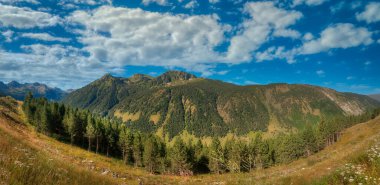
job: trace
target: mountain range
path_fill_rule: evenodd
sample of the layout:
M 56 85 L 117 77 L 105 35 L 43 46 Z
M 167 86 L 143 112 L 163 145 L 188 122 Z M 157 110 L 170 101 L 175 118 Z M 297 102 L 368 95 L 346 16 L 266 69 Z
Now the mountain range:
M 0 95 L 6 96 L 10 96 L 18 100 L 24 100 L 25 95 L 29 92 L 32 92 L 35 97 L 45 97 L 50 100 L 56 101 L 60 100 L 65 96 L 68 94 L 64 91 L 58 88 L 53 88 L 41 83 L 28 83 L 22 84 L 15 81 L 13 81 L 6 84 L 2 82 L 0 82 Z
M 113 117 L 117 117 L 131 127 L 147 132 L 155 132 L 172 137 L 185 130 L 197 136 L 226 135 L 229 131 L 240 135 L 249 133 L 251 131 L 278 132 L 291 129 L 300 129 L 308 125 L 316 124 L 322 120 L 342 116 L 358 115 L 380 106 L 380 102 L 376 101 L 368 96 L 350 93 L 343 93 L 330 89 L 316 86 L 299 84 L 277 84 L 240 86 L 220 81 L 197 77 L 191 74 L 179 71 L 169 71 L 157 77 L 153 77 L 141 74 L 137 74 L 129 78 L 119 78 L 108 74 L 84 87 L 70 93 L 63 99 L 63 103 L 79 108 L 88 109 L 93 112 Z
M 380 102 L 380 94 L 370 94 L 372 95 L 367 95 L 370 97 Z

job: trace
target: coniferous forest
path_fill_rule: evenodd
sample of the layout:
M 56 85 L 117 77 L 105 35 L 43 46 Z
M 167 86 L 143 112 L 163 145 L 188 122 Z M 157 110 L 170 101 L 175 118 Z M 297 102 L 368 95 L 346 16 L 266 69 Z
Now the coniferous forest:
M 88 111 L 70 107 L 56 102 L 50 102 L 44 98 L 34 98 L 30 92 L 26 97 L 22 108 L 28 123 L 34 126 L 37 131 L 63 142 L 69 143 L 100 154 L 122 159 L 126 164 L 144 168 L 151 173 L 186 175 L 191 175 L 195 173 L 209 173 L 246 172 L 261 168 L 265 168 L 282 163 L 288 163 L 294 160 L 311 155 L 336 142 L 339 138 L 343 129 L 374 118 L 380 114 L 380 108 L 358 116 L 340 117 L 322 121 L 316 125 L 310 125 L 301 130 L 288 134 L 281 134 L 271 138 L 264 139 L 260 133 L 247 141 L 236 137 L 228 140 L 222 144 L 219 138 L 214 137 L 208 146 L 200 140 L 194 141 L 185 141 L 178 137 L 174 137 L 172 142 L 168 143 L 161 138 L 153 134 L 145 133 L 130 128 L 119 120 L 93 114 Z

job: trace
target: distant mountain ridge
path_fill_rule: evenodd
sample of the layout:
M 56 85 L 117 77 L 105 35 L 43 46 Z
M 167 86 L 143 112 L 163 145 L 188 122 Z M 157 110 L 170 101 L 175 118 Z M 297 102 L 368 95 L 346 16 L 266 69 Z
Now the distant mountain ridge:
M 276 132 L 284 129 L 301 128 L 309 124 L 315 124 L 324 119 L 330 119 L 337 116 L 359 115 L 366 111 L 380 106 L 380 103 L 366 96 L 350 93 L 341 93 L 331 89 L 316 86 L 293 84 L 279 84 L 240 86 L 210 79 L 200 78 L 188 73 L 177 71 L 169 71 L 155 78 L 147 75 L 138 74 L 128 78 L 122 78 L 114 77 L 108 74 L 84 87 L 73 92 L 63 99 L 64 103 L 75 107 L 88 109 L 94 112 L 120 118 L 130 126 L 137 129 L 148 132 L 155 132 L 171 136 L 175 136 L 185 130 L 198 136 L 224 135 L 229 132 L 233 132 L 237 134 L 245 134 L 251 131 L 260 131 Z
M 25 96 L 28 92 L 32 92 L 35 97 L 45 97 L 50 100 L 57 101 L 61 100 L 68 93 L 58 88 L 53 88 L 41 83 L 28 83 L 22 84 L 15 81 L 12 81 L 7 84 L 0 82 L 0 94 L 10 96 L 18 100 L 23 100 Z
M 373 94 L 371 95 L 368 96 L 380 102 L 380 94 Z

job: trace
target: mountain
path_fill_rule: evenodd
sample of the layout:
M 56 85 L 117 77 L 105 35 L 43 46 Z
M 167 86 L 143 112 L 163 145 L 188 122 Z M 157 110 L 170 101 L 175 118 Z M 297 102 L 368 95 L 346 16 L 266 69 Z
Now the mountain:
M 29 83 L 21 84 L 15 81 L 13 81 L 6 84 L 0 81 L 0 97 L 2 93 L 4 95 L 10 96 L 18 100 L 23 100 L 25 96 L 28 92 L 32 92 L 35 97 L 45 97 L 50 100 L 56 101 L 60 100 L 65 96 L 68 94 L 64 91 L 58 88 L 52 88 L 44 84 L 36 83 Z
M 380 94 L 373 94 L 371 95 L 368 96 L 380 102 Z
M 241 86 L 214 80 L 202 78 L 198 78 L 194 75 L 178 71 L 169 71 L 155 78 L 145 75 L 138 74 L 128 78 L 122 78 L 114 77 L 108 74 L 84 87 L 73 92 L 63 99 L 64 103 L 80 108 L 88 109 L 99 114 L 118 117 L 134 128 L 148 132 L 168 133 L 171 137 L 185 130 L 197 136 L 224 135 L 230 131 L 239 134 L 245 134 L 251 131 L 263 131 L 276 132 L 296 128 L 302 128 L 309 124 L 315 124 L 324 119 L 330 119 L 338 116 L 359 115 L 366 111 L 380 106 L 380 103 L 366 96 L 352 93 L 341 93 L 331 89 L 311 85 L 291 84 L 278 84 Z

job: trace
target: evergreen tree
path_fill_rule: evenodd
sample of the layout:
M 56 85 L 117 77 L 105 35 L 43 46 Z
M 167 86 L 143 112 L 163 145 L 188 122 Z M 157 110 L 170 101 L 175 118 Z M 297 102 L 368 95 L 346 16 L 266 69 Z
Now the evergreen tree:
M 192 169 L 190 152 L 189 150 L 185 145 L 182 139 L 180 138 L 176 138 L 174 142 L 174 144 L 170 151 L 170 158 L 172 170 L 175 174 L 186 175 L 190 175 L 192 174 L 191 167 Z
M 78 127 L 77 122 L 77 118 L 74 111 L 73 110 L 69 110 L 67 114 L 65 114 L 64 119 L 63 121 L 64 125 L 66 131 L 70 137 L 70 140 L 71 144 L 74 144 L 75 140 L 75 136 L 76 137 L 78 133 L 77 132 L 78 129 L 76 128 Z
M 194 148 L 194 166 L 193 168 L 195 172 L 197 172 L 204 173 L 209 172 L 208 165 L 208 159 L 205 153 L 207 151 L 205 151 L 206 149 L 202 143 L 201 140 L 198 140 L 195 145 Z
M 90 115 L 88 115 L 87 118 L 86 135 L 88 139 L 88 151 L 91 151 L 91 142 L 95 137 L 95 125 L 93 117 Z
M 227 158 L 227 167 L 230 172 L 240 172 L 241 168 L 242 156 L 242 150 L 243 148 L 242 143 L 238 142 L 239 141 L 234 141 L 235 139 L 231 140 L 228 140 L 226 143 L 225 147 Z
M 120 130 L 119 139 L 119 147 L 121 148 L 122 152 L 123 159 L 125 164 L 131 163 L 133 158 L 133 141 L 134 141 L 132 132 L 128 129 L 124 127 Z
M 141 136 L 142 135 L 138 132 L 136 132 L 133 136 L 133 157 L 135 165 L 136 166 L 142 166 L 143 162 L 142 158 L 143 154 L 143 144 Z
M 157 141 L 155 137 L 151 135 L 149 135 L 144 144 L 143 160 L 145 168 L 151 173 L 155 173 L 158 171 L 160 164 L 159 165 L 160 159 L 159 146 Z
M 219 174 L 224 173 L 226 168 L 226 164 L 224 152 L 218 138 L 214 137 L 211 144 L 209 152 L 209 168 L 211 172 Z

